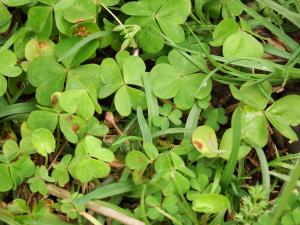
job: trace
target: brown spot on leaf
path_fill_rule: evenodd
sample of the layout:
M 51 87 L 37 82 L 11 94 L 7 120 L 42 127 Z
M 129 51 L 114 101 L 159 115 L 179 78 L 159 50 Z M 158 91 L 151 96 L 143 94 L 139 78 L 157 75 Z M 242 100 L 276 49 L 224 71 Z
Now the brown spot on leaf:
M 40 42 L 38 43 L 39 47 L 39 48 L 43 48 L 47 46 L 47 43 L 45 42 Z
M 204 146 L 202 142 L 198 141 L 193 141 L 193 144 L 196 148 L 201 150 Z
M 73 124 L 72 127 L 72 131 L 76 133 L 78 131 L 79 127 L 79 125 L 77 124 Z
M 68 115 L 66 118 L 66 120 L 71 121 L 72 121 L 72 115 Z
M 54 107 L 57 103 L 58 99 L 56 95 L 53 95 L 51 98 L 51 103 Z

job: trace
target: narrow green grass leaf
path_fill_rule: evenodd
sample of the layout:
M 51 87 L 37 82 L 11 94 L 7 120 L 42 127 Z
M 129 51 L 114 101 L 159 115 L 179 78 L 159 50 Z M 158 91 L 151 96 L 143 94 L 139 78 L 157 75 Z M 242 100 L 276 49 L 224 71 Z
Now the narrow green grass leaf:
M 168 128 L 170 129 L 161 130 L 153 133 L 152 136 L 153 138 L 157 138 L 157 137 L 170 134 L 174 134 L 185 133 L 191 134 L 192 133 L 194 129 L 178 128 Z
M 258 2 L 265 4 L 265 5 L 283 16 L 288 19 L 288 20 L 299 28 L 300 28 L 300 14 L 293 12 L 279 4 L 271 0 L 258 0 Z
M 146 120 L 143 114 L 143 112 L 141 108 L 139 107 L 137 107 L 137 116 L 140 129 L 140 130 L 142 134 L 144 144 L 145 143 L 152 143 L 152 138 L 151 133 Z
M 148 124 L 151 131 L 152 125 L 152 121 L 154 117 L 159 116 L 159 111 L 157 99 L 153 94 L 152 90 L 152 86 L 149 78 L 149 74 L 147 73 L 146 72 L 143 76 L 144 87 L 146 96 L 148 112 Z
M 5 116 L 10 116 L 15 114 L 28 113 L 36 109 L 36 102 L 27 102 L 25 103 L 18 103 L 6 106 L 1 108 L 0 111 L 0 118 L 7 117 Z
M 228 186 L 231 181 L 237 162 L 238 157 L 238 153 L 241 141 L 241 109 L 239 105 L 236 110 L 233 114 L 232 119 L 233 137 L 232 148 L 229 160 L 228 160 L 223 173 L 222 175 L 221 182 L 222 188 L 224 189 Z
M 186 121 L 185 129 L 191 130 L 196 128 L 198 124 L 199 119 L 201 112 L 201 110 L 195 102 L 192 108 L 189 113 L 188 117 Z M 192 134 L 191 132 L 185 132 L 184 134 L 184 138 L 191 138 Z
M 128 181 L 122 181 L 115 183 L 106 185 L 102 187 L 100 187 L 89 193 L 75 200 L 76 203 L 81 204 L 85 204 L 89 201 L 95 199 L 102 199 L 113 196 L 123 194 L 127 192 L 131 191 L 136 187 L 132 182 Z
M 265 190 L 267 194 L 267 198 L 269 198 L 270 190 L 271 192 L 271 187 L 270 176 L 268 163 L 265 155 L 262 149 L 260 148 L 255 148 L 256 151 L 259 159 L 261 168 L 262 176 L 262 181 L 264 189 Z
M 85 45 L 90 42 L 96 39 L 103 37 L 112 36 L 113 34 L 113 32 L 105 31 L 100 31 L 95 33 L 94 33 L 86 37 L 80 41 L 75 45 L 61 57 L 57 60 L 60 61 L 61 61 L 65 59 L 76 52 Z
M 260 15 L 254 10 L 244 4 L 242 4 L 244 11 L 254 18 L 259 24 L 265 27 L 270 30 L 270 31 L 284 42 L 290 49 L 294 51 L 298 49 L 299 47 L 298 43 L 295 41 L 276 26 L 272 24 L 272 23 L 265 19 L 266 18 Z
M 285 209 L 288 202 L 288 200 L 293 191 L 293 190 L 296 186 L 299 178 L 300 178 L 300 160 L 297 160 L 294 170 L 291 171 L 289 178 L 290 179 L 286 182 L 284 187 L 279 198 L 279 200 L 275 209 L 275 211 L 271 221 L 270 225 L 274 225 L 278 224 L 278 222 L 281 216 Z

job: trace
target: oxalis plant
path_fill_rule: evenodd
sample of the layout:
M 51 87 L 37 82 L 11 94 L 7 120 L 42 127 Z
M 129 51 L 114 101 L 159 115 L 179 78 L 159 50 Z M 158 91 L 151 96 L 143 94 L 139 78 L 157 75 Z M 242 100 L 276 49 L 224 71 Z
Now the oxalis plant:
M 45 224 L 57 225 L 70 224 L 125 224 L 129 225 L 172 224 L 180 225 L 199 224 L 245 224 L 300 225 L 299 216 L 300 201 L 299 190 L 300 164 L 299 158 L 300 92 L 298 85 L 300 74 L 299 48 L 300 6 L 299 1 L 262 0 L 252 1 L 230 0 L 133 0 L 0 0 L 0 224 L 18 225 Z

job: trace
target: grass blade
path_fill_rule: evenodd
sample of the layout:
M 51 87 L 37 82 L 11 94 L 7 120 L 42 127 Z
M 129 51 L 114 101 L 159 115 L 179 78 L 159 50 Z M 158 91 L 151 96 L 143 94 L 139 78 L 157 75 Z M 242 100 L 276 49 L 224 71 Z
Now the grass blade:
M 81 48 L 88 43 L 96 39 L 103 37 L 112 36 L 113 34 L 113 32 L 105 31 L 100 31 L 95 33 L 94 33 L 86 37 L 80 41 L 76 44 L 60 58 L 59 57 L 58 61 L 61 61 L 73 54 L 75 53 Z
M 102 199 L 113 196 L 125 193 L 131 191 L 132 191 L 135 186 L 134 184 L 128 181 L 121 181 L 123 182 L 119 182 L 111 184 L 106 185 L 99 188 L 75 200 L 76 203 L 80 204 L 84 204 L 91 200 L 96 199 Z
M 300 178 L 300 160 L 297 160 L 297 162 L 295 168 L 291 172 L 289 181 L 287 181 L 279 198 L 278 205 L 276 209 L 275 207 L 275 211 L 271 221 L 270 225 L 276 225 L 286 207 L 289 197 L 292 193 L 294 188 L 296 187 L 298 179 Z
M 269 196 L 271 189 L 270 175 L 269 170 L 268 163 L 265 155 L 262 149 L 260 148 L 255 148 L 256 151 L 259 159 L 261 168 L 262 176 L 262 181 L 265 192 L 266 190 L 267 196 L 269 199 Z
M 152 121 L 154 117 L 159 116 L 159 111 L 157 99 L 153 94 L 152 90 L 152 86 L 150 80 L 148 72 L 143 75 L 144 88 L 145 90 L 147 104 L 148 112 L 148 124 L 151 131 L 152 123 Z
M 294 51 L 298 49 L 299 47 L 298 43 L 295 41 L 281 30 L 263 17 L 264 16 L 259 15 L 256 11 L 247 6 L 243 4 L 242 5 L 242 6 L 245 12 L 254 18 L 255 20 L 268 29 L 275 35 L 283 41 L 290 49 Z
M 299 28 L 300 28 L 300 14 L 298 14 L 289 10 L 281 5 L 271 0 L 258 0 L 258 2 L 265 4 L 265 5 L 278 13 L 282 15 Z
M 238 154 L 241 140 L 241 108 L 242 107 L 238 106 L 232 117 L 233 137 L 233 143 L 231 152 L 229 160 L 228 160 L 223 173 L 221 180 L 221 184 L 223 189 L 225 189 L 229 184 L 233 176 L 234 171 L 237 163 Z
M 5 116 L 10 116 L 15 114 L 28 113 L 36 109 L 37 109 L 36 104 L 36 102 L 27 102 L 25 103 L 18 103 L 6 106 L 1 108 L 0 111 L 0 118 L 7 117 Z
M 190 112 L 189 113 L 188 117 L 186 122 L 185 129 L 191 130 L 196 128 L 197 127 L 199 118 L 201 113 L 201 109 L 198 106 L 195 102 Z M 184 134 L 184 138 L 191 138 L 191 132 L 185 132 Z
M 153 139 L 154 138 L 165 135 L 169 134 L 173 134 L 186 133 L 190 134 L 192 133 L 194 129 L 178 128 L 168 128 L 170 129 L 161 130 L 156 132 L 152 134 Z
M 139 106 L 137 109 L 137 116 L 140 129 L 143 139 L 143 142 L 146 143 L 152 143 L 152 138 L 151 133 L 145 118 L 143 114 L 143 112 L 141 108 Z

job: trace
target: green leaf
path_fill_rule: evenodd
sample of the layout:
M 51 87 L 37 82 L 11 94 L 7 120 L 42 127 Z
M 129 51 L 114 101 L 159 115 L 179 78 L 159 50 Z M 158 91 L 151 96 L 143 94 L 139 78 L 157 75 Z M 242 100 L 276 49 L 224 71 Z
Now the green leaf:
M 68 166 L 72 158 L 72 156 L 68 154 L 69 155 L 65 155 L 61 160 L 60 163 L 53 166 L 54 167 L 53 171 L 51 175 L 53 179 L 58 182 L 59 186 L 64 187 L 69 181 Z
M 176 43 L 178 43 L 184 40 L 184 32 L 180 24 L 183 24 L 186 20 L 191 10 L 191 5 L 190 1 L 186 0 L 171 0 L 166 2 L 155 0 L 144 0 L 140 1 L 129 2 L 121 6 L 121 10 L 128 15 L 132 15 L 126 22 L 126 24 L 134 24 L 139 25 L 142 29 L 138 32 L 137 37 L 138 44 L 146 51 L 150 53 L 158 52 L 163 48 L 164 44 L 163 38 L 159 36 L 160 29 L 169 38 Z
M 220 143 L 219 150 L 221 151 L 220 156 L 221 157 L 226 160 L 229 160 L 232 148 L 233 142 L 233 130 L 234 129 L 230 128 L 228 129 L 227 129 L 223 135 L 223 136 Z M 238 159 L 239 160 L 247 156 L 250 151 L 251 151 L 251 147 L 250 147 L 247 145 L 245 145 L 241 144 L 239 148 Z
M 48 192 L 48 190 L 45 182 L 42 178 L 42 174 L 46 172 L 47 174 L 47 170 L 44 166 L 40 166 L 42 167 L 37 167 L 35 172 L 35 176 L 29 179 L 28 181 L 30 189 L 33 193 L 38 192 L 45 196 Z M 42 171 L 45 170 L 46 169 L 46 171 Z
M 23 182 L 24 178 L 27 178 L 33 175 L 35 169 L 35 165 L 33 161 L 31 160 L 30 156 L 26 155 L 28 156 L 23 156 L 17 160 L 17 161 L 10 164 L 10 170 L 11 178 L 14 184 L 15 188 L 20 184 Z
M 92 118 L 95 110 L 93 101 L 91 99 L 87 92 L 87 91 L 79 89 L 77 90 L 69 90 L 62 93 L 59 100 L 60 105 L 63 110 L 69 113 L 75 113 L 79 116 L 86 120 L 88 120 Z
M 99 43 L 98 40 L 93 40 L 78 49 L 73 53 L 61 60 L 65 67 L 70 68 L 76 67 L 89 58 L 93 55 L 98 47 Z M 75 37 L 63 39 L 55 46 L 55 52 L 58 58 L 61 58 L 77 44 L 83 39 L 83 38 L 76 36 Z
M 9 50 L 5 50 L 0 52 L 0 74 L 4 75 L 8 77 L 16 77 L 20 75 L 22 71 L 23 70 L 19 67 L 15 66 L 17 62 L 17 58 L 15 54 L 11 51 Z
M 274 126 L 276 130 L 282 134 L 284 136 L 289 139 L 290 139 L 290 142 L 293 142 L 298 140 L 298 136 L 293 129 L 292 129 L 287 121 L 279 115 L 274 114 L 267 112 L 265 112 L 265 114 L 270 123 Z
M 289 124 L 292 126 L 297 126 L 300 122 L 300 112 L 299 108 L 300 96 L 298 95 L 288 95 L 281 98 L 272 104 L 266 111 L 269 113 L 279 116 Z
M 239 31 L 239 26 L 235 19 L 229 18 L 221 21 L 215 28 L 213 34 L 214 41 L 213 41 L 210 43 L 214 46 L 219 46 L 223 45 L 224 42 L 230 35 Z
M 90 156 L 106 162 L 111 162 L 114 160 L 114 156 L 113 152 L 106 148 L 104 148 L 100 145 L 102 145 L 102 142 L 97 138 L 89 135 L 84 138 L 87 148 L 87 150 Z
M 114 101 L 116 109 L 122 116 L 126 116 L 130 115 L 131 111 L 132 108 L 136 109 L 139 106 L 143 108 L 144 110 L 146 107 L 146 100 L 145 93 L 137 89 L 124 85 L 117 92 L 115 96 Z
M 32 134 L 32 143 L 34 147 L 37 151 L 40 154 L 45 157 L 50 153 L 55 151 L 55 140 L 51 132 L 48 130 L 44 128 L 41 128 L 34 130 Z
M 6 93 L 7 85 L 7 81 L 5 77 L 1 75 L 0 76 L 0 97 L 4 95 Z
M 9 11 L 6 7 L 5 5 L 0 2 L 0 33 L 2 33 L 6 31 L 9 27 L 11 23 L 11 20 L 12 16 Z
M 47 6 L 34 6 L 29 9 L 28 14 L 27 26 L 31 28 L 37 35 L 38 40 L 43 40 L 48 39 L 51 33 L 52 29 L 53 18 L 52 13 L 52 8 Z
M 86 158 L 86 159 L 81 160 L 76 167 L 76 177 L 82 182 L 88 182 L 96 178 L 102 178 L 107 176 L 110 172 L 110 168 L 108 164 L 99 160 L 94 159 L 90 158 Z
M 271 97 L 272 89 L 272 85 L 268 82 L 266 81 L 261 84 L 252 84 L 249 82 L 244 83 L 241 87 L 240 92 L 242 96 L 242 101 L 251 108 L 258 110 L 264 110 L 267 105 Z
M 33 1 L 31 0 L 1 0 L 1 2 L 2 2 L 6 5 L 10 7 L 12 7 L 24 5 L 29 3 Z
M 243 57 L 249 57 L 262 58 L 264 51 L 262 44 L 249 34 L 243 31 L 239 31 L 229 36 L 225 41 L 223 47 L 223 53 L 224 57 L 228 58 Z
M 263 112 L 254 110 L 246 107 L 245 106 L 242 110 L 241 119 L 241 132 L 242 138 L 245 142 L 251 146 L 256 147 L 263 147 L 267 144 L 268 138 L 268 130 L 267 125 L 268 127 L 267 121 Z
M 211 127 L 204 125 L 197 128 L 193 131 L 192 138 L 192 142 L 195 148 L 201 153 L 205 156 L 211 158 L 216 157 L 217 155 L 218 146 L 217 139 L 215 132 Z
M 29 40 L 26 45 L 25 48 L 25 58 L 29 61 L 33 61 L 40 56 L 50 56 L 54 57 L 54 53 L 55 43 L 50 40 L 46 40 L 40 41 L 34 38 L 30 40 Z
M 130 84 L 140 86 L 142 87 L 143 85 L 142 78 L 144 71 L 145 73 L 146 68 L 145 64 L 142 59 L 136 56 L 128 56 L 130 57 L 126 57 L 123 62 L 123 67 L 124 81 L 126 84 Z
M 72 6 L 71 6 L 67 8 L 63 11 L 63 16 L 68 22 L 75 23 L 81 22 L 89 20 L 93 20 L 96 19 L 96 5 L 93 1 L 87 0 L 74 0 Z
M 153 87 L 153 91 L 156 96 L 163 99 L 168 99 L 174 97 L 178 91 L 180 87 L 180 81 L 181 73 L 177 72 L 175 68 L 168 64 L 163 63 L 157 65 L 151 70 L 150 77 Z
M 11 189 L 12 189 L 13 185 L 13 183 L 11 179 L 9 170 L 8 166 L 4 164 L 0 164 L 0 175 L 1 179 L 0 186 L 0 192 L 5 192 Z
M 59 125 L 62 132 L 68 141 L 72 143 L 77 143 L 79 138 L 77 137 L 81 134 L 81 130 L 86 126 L 86 121 L 83 120 L 83 119 L 78 116 L 70 114 L 62 114 L 59 119 Z
M 229 202 L 227 198 L 224 196 L 219 194 L 213 193 L 209 193 L 211 194 L 201 194 L 196 197 L 197 198 L 193 200 L 193 210 L 199 212 L 212 214 L 210 213 L 219 213 L 223 212 L 227 210 L 229 206 Z
M 27 121 L 29 128 L 33 130 L 41 128 L 43 128 L 47 129 L 53 133 L 57 125 L 58 121 L 58 117 L 56 113 L 41 110 L 37 110 L 30 113 Z
M 227 118 L 225 114 L 225 110 L 222 108 L 217 108 L 209 107 L 204 111 L 203 116 L 205 119 L 205 125 L 207 125 L 211 127 L 216 131 L 218 131 L 220 127 L 219 124 L 226 124 L 227 122 Z
M 4 143 L 3 148 L 3 153 L 8 162 L 12 161 L 13 160 L 20 154 L 20 150 L 18 144 L 17 145 L 16 141 L 12 140 L 8 140 Z
M 39 103 L 47 106 L 51 104 L 51 96 L 54 92 L 58 92 L 62 91 L 64 84 L 64 80 L 66 75 L 65 73 L 65 69 L 59 64 L 51 57 L 47 56 L 41 56 L 32 62 L 29 67 L 27 71 L 27 77 L 29 81 L 33 86 L 37 87 L 36 94 L 36 98 Z
M 133 150 L 126 155 L 126 157 L 125 162 L 127 167 L 134 170 L 144 170 L 147 166 L 149 162 L 149 160 L 146 155 L 139 151 Z

